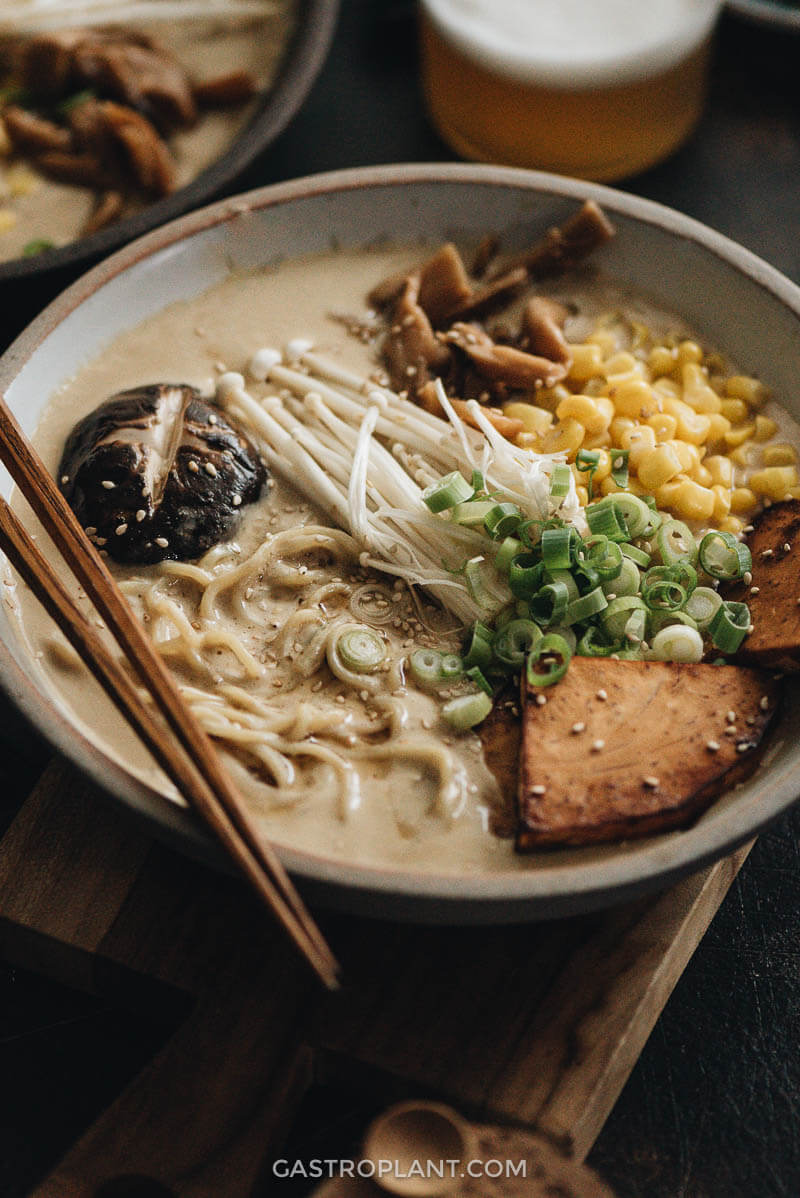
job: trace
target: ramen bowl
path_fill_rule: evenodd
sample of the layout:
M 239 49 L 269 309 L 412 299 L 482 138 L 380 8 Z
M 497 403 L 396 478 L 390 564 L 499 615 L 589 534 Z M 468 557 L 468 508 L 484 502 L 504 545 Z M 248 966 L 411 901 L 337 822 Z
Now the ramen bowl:
M 740 368 L 764 380 L 796 419 L 800 414 L 795 381 L 800 371 L 800 289 L 744 249 L 681 214 L 605 187 L 511 168 L 455 164 L 382 167 L 331 173 L 265 188 L 212 205 L 145 236 L 88 273 L 45 310 L 0 360 L 0 385 L 26 431 L 32 434 L 49 396 L 118 337 L 239 273 L 315 255 L 389 243 L 409 247 L 409 257 L 446 239 L 476 242 L 486 231 L 499 234 L 510 251 L 527 247 L 549 227 L 563 222 L 585 198 L 596 200 L 616 224 L 617 236 L 599 250 L 598 265 L 606 277 L 680 317 L 704 341 L 726 354 Z M 484 923 L 556 917 L 605 906 L 663 886 L 732 851 L 787 808 L 800 793 L 800 709 L 791 696 L 761 765 L 749 781 L 723 795 L 690 827 L 637 841 L 535 853 L 509 864 L 506 857 L 479 869 L 452 860 L 433 868 L 408 855 L 402 864 L 363 859 L 337 850 L 334 836 L 304 850 L 273 837 L 283 860 L 312 897 L 341 908 L 394 918 L 457 923 Z M 0 614 L 0 678 L 6 692 L 54 746 L 107 792 L 137 812 L 180 849 L 222 866 L 222 855 L 191 815 L 126 765 L 102 741 L 102 728 L 92 728 L 47 683 L 5 605 Z M 8 496 L 11 479 L 1 471 L 0 485 Z

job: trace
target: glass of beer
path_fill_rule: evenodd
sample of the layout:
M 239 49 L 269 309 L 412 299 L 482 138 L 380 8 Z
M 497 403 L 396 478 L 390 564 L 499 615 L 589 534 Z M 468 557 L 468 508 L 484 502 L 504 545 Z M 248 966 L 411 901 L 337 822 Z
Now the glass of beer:
M 657 0 L 651 5 L 638 0 L 420 0 L 421 61 L 424 88 L 431 117 L 440 134 L 462 157 L 534 168 L 595 180 L 613 181 L 652 166 L 677 149 L 695 127 L 704 103 L 711 40 L 721 0 Z

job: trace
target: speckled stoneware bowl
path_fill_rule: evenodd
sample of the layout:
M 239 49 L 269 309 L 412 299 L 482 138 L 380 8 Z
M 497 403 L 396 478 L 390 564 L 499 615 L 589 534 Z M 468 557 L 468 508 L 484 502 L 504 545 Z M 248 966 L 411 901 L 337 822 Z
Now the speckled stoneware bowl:
M 253 268 L 280 255 L 293 256 L 340 246 L 355 247 L 383 239 L 409 243 L 497 230 L 509 250 L 529 244 L 545 227 L 562 221 L 585 197 L 594 197 L 612 216 L 620 235 L 601 250 L 603 272 L 683 316 L 699 335 L 760 377 L 800 416 L 800 290 L 752 254 L 686 217 L 635 197 L 585 183 L 503 168 L 456 165 L 408 165 L 333 173 L 274 186 L 194 212 L 132 244 L 90 272 L 51 305 L 0 360 L 0 386 L 28 432 L 53 389 L 117 335 L 177 299 L 193 297 L 238 268 Z M 551 917 L 602 906 L 662 885 L 732 850 L 790 805 L 800 791 L 800 707 L 790 695 L 785 714 L 762 767 L 747 784 L 725 795 L 690 829 L 628 844 L 535 855 L 523 871 L 425 873 L 380 869 L 287 850 L 282 858 L 315 895 L 339 906 L 395 917 L 467 923 Z M 191 817 L 134 779 L 73 725 L 67 712 L 34 680 L 30 664 L 3 610 L 0 616 L 0 679 L 9 696 L 31 717 L 50 742 L 112 794 L 149 819 L 154 829 L 188 851 L 219 862 L 222 857 Z M 11 480 L 2 470 L 0 486 L 8 494 Z

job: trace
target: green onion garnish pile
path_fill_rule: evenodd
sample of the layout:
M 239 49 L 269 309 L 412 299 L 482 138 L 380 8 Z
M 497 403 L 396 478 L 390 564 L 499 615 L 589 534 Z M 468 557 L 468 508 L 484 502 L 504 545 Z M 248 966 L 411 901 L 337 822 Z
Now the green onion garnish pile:
M 515 504 L 484 492 L 477 477 L 470 484 L 456 471 L 429 487 L 422 495 L 431 512 L 484 533 L 487 550 L 462 564 L 467 583 L 478 594 L 502 580 L 514 598 L 497 615 L 470 628 L 460 656 L 423 648 L 410 657 L 411 673 L 420 687 L 442 690 L 456 683 L 472 688 L 448 700 L 441 709 L 445 719 L 459 731 L 480 723 L 491 710 L 493 694 L 513 675 L 524 670 L 531 686 L 548 687 L 563 678 L 573 655 L 698 663 L 712 647 L 724 656 L 736 652 L 747 634 L 751 619 L 746 604 L 723 600 L 716 588 L 720 581 L 740 580 L 751 568 L 751 551 L 728 532 L 709 531 L 698 540 L 687 525 L 658 511 L 654 499 L 622 491 L 590 503 L 585 510 L 588 536 L 556 517 L 545 520 L 527 520 Z M 550 491 L 556 498 L 568 482 L 556 466 Z M 494 580 L 486 575 L 486 562 L 493 565 Z

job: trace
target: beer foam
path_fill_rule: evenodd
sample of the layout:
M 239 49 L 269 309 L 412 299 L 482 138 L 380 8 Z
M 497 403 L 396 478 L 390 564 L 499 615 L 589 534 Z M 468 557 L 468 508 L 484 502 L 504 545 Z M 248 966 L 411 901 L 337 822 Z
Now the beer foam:
M 530 84 L 573 89 L 627 83 L 648 78 L 675 66 L 697 49 L 710 33 L 721 6 L 719 0 L 657 0 L 652 5 L 639 0 L 424 0 L 423 6 L 442 36 L 458 51 L 491 71 Z

